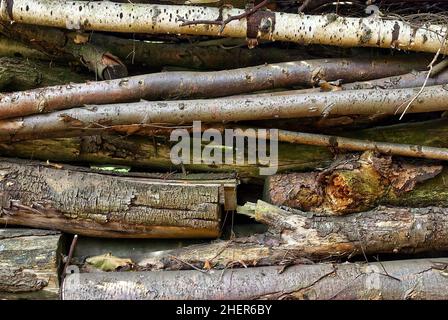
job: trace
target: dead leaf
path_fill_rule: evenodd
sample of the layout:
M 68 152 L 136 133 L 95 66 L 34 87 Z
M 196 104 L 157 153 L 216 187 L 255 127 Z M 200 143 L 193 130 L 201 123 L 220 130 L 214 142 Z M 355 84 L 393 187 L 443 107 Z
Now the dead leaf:
M 134 265 L 134 264 L 131 259 L 125 258 L 119 258 L 114 256 L 113 257 L 111 253 L 107 253 L 102 255 L 91 257 L 86 259 L 86 262 L 94 267 L 103 271 L 114 271 L 120 268 Z

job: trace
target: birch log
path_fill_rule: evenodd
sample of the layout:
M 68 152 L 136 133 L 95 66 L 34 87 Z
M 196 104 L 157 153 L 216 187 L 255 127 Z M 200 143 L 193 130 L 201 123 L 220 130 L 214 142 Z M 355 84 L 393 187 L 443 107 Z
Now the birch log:
M 397 58 L 356 59 L 323 59 L 307 60 L 212 72 L 165 72 L 131 77 L 124 79 L 49 87 L 32 91 L 18 92 L 2 95 L 0 102 L 0 119 L 16 117 L 91 104 L 115 103 L 145 99 L 174 99 L 195 97 L 208 98 L 232 95 L 256 91 L 295 86 L 314 86 L 321 80 L 331 81 L 341 79 L 345 82 L 373 79 L 385 76 L 405 73 L 415 69 L 422 69 L 427 61 L 423 59 L 415 59 L 408 61 L 403 57 Z
M 436 207 L 418 208 L 379 207 L 374 210 L 342 216 L 320 216 L 314 213 L 307 213 L 290 209 L 282 209 L 259 200 L 256 204 L 248 204 L 238 209 L 238 213 L 247 215 L 269 227 L 269 232 L 257 236 L 237 238 L 227 241 L 218 241 L 210 244 L 196 245 L 160 253 L 157 257 L 152 257 L 139 262 L 139 270 L 171 270 L 190 269 L 194 266 L 200 269 L 219 269 L 234 267 L 285 265 L 312 260 L 317 261 L 324 259 L 348 257 L 365 254 L 366 255 L 382 253 L 410 253 L 434 251 L 445 251 L 448 247 L 448 209 Z
M 291 266 L 282 272 L 281 267 L 263 267 L 243 269 L 231 269 L 224 272 L 213 271 L 206 274 L 196 271 L 134 272 L 91 273 L 71 274 L 65 279 L 62 294 L 63 300 L 195 300 L 219 300 L 288 299 L 311 300 L 388 300 L 392 299 L 403 300 L 448 299 L 447 289 L 448 283 L 447 274 L 448 258 L 433 259 L 407 260 L 370 263 L 353 263 L 335 264 L 327 263 Z
M 378 205 L 388 205 L 422 207 L 433 205 L 447 207 L 448 186 L 446 182 L 448 175 L 448 170 L 440 165 L 422 162 L 407 162 L 386 156 L 379 156 L 370 151 L 360 155 L 342 156 L 326 169 L 320 172 L 292 173 L 275 175 L 267 178 L 265 199 L 275 205 L 292 207 L 307 211 L 338 215 L 369 210 Z
M 158 124 L 188 124 L 194 121 L 216 122 L 311 117 L 325 117 L 339 115 L 361 115 L 392 114 L 403 108 L 403 104 L 410 100 L 418 94 L 421 88 L 406 88 L 408 89 L 366 90 L 347 90 L 331 92 L 322 92 L 299 95 L 294 94 L 268 97 L 242 96 L 238 98 L 170 101 L 146 101 L 131 103 L 100 105 L 91 105 L 81 108 L 76 108 L 39 115 L 0 121 L 0 142 L 6 142 L 51 137 L 64 137 L 72 135 L 71 131 L 81 132 L 85 135 L 97 134 L 101 130 L 111 126 L 139 124 L 143 125 Z M 407 112 L 414 113 L 440 111 L 448 110 L 448 90 L 442 85 L 426 88 L 414 102 Z
M 90 172 L 84 172 L 79 169 L 58 169 L 32 163 L 3 160 L 1 164 L 0 186 L 1 206 L 0 223 L 54 229 L 86 236 L 127 238 L 207 238 L 219 236 L 221 204 L 231 210 L 236 206 L 236 179 L 220 180 L 201 179 L 196 181 L 152 179 L 127 176 L 115 176 Z
M 448 49 L 443 40 L 447 29 L 445 26 L 427 24 L 420 27 L 415 27 L 400 20 L 383 19 L 375 16 L 367 18 L 350 18 L 329 14 L 320 16 L 259 11 L 252 15 L 250 19 L 235 20 L 226 25 L 220 34 L 221 25 L 199 24 L 181 26 L 186 21 L 216 20 L 220 15 L 219 8 L 120 3 L 76 1 L 38 0 L 31 2 L 24 0 L 2 0 L 0 9 L 2 21 L 15 21 L 21 23 L 71 29 L 133 33 L 183 34 L 232 37 L 237 38 L 258 38 L 279 41 L 286 41 L 307 44 L 319 44 L 355 47 L 353 46 L 391 48 L 418 51 L 448 53 Z M 224 8 L 222 18 L 242 14 L 245 10 Z
M 58 232 L 52 231 L 33 229 L 22 229 L 10 228 L 8 229 L 0 229 L 0 299 L 57 299 L 59 291 L 58 268 L 60 257 L 60 240 L 61 236 Z

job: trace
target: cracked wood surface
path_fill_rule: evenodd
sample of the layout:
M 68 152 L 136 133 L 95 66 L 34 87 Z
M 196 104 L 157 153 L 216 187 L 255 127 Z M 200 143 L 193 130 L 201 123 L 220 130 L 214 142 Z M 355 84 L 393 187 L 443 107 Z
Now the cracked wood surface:
M 32 229 L 20 229 L 12 228 L 10 229 L 0 229 L 0 299 L 57 299 L 59 291 L 58 269 L 60 246 L 60 233 L 55 231 Z
M 163 238 L 196 237 L 215 237 L 219 235 L 221 215 L 221 205 L 232 205 L 234 192 L 227 193 L 230 199 L 226 199 L 224 187 L 236 189 L 236 180 L 199 181 L 151 179 L 128 176 L 118 176 L 67 169 L 59 169 L 39 164 L 4 160 L 0 161 L 0 184 L 1 206 L 0 223 L 4 223 L 59 230 L 82 235 L 105 237 Z
M 370 211 L 342 216 L 320 216 L 316 214 L 290 210 L 284 210 L 259 200 L 256 205 L 248 205 L 244 213 L 241 208 L 237 212 L 243 213 L 266 225 L 270 228 L 267 233 L 254 236 L 237 238 L 227 241 L 218 241 L 207 244 L 196 245 L 160 254 L 158 257 L 149 258 L 139 262 L 140 270 L 151 270 L 164 269 L 168 270 L 191 269 L 192 265 L 202 269 L 220 269 L 239 266 L 256 266 L 287 265 L 309 259 L 318 261 L 323 259 L 349 257 L 364 254 L 391 253 L 411 253 L 427 251 L 442 251 L 448 249 L 448 209 L 435 207 L 418 208 L 379 207 Z
M 339 157 L 327 168 L 319 172 L 293 173 L 273 175 L 267 178 L 265 186 L 265 200 L 279 206 L 283 205 L 303 210 L 338 215 L 368 210 L 380 205 L 389 205 L 414 207 L 437 206 L 447 206 L 448 187 L 446 182 L 447 170 L 443 165 L 426 161 L 414 161 L 398 159 L 387 156 L 378 155 L 373 152 L 366 152 L 361 155 L 347 155 Z
M 134 272 L 89 273 L 72 274 L 65 279 L 62 295 L 62 299 L 99 299 L 110 300 L 119 299 L 148 300 L 167 299 L 171 300 L 182 299 L 203 299 L 207 300 L 234 299 L 292 299 L 315 300 L 325 299 L 344 300 L 361 299 L 372 300 L 391 299 L 408 300 L 431 299 L 448 299 L 447 289 L 448 283 L 447 272 L 448 258 L 438 259 L 429 259 L 394 261 L 372 263 L 316 264 L 291 266 L 282 271 L 282 267 L 266 267 L 233 269 L 203 273 L 196 271 Z

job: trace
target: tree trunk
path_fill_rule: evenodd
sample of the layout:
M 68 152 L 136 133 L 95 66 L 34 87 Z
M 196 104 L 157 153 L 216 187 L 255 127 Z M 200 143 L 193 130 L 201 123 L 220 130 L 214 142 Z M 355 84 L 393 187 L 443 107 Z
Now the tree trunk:
M 0 299 L 57 299 L 59 291 L 58 269 L 60 249 L 60 236 L 59 232 L 34 229 L 13 229 L 0 229 Z
M 203 273 L 196 271 L 85 273 L 71 274 L 65 279 L 62 294 L 63 300 L 129 300 L 187 300 L 191 299 L 212 300 L 294 299 L 307 300 L 352 300 L 356 299 L 371 300 L 417 300 L 448 299 L 446 270 L 448 265 L 448 258 L 408 260 L 370 263 L 360 263 L 297 265 L 289 267 L 284 271 L 279 267 L 264 267 L 244 269 L 231 269 L 224 272 Z
M 422 207 L 434 205 L 439 206 L 448 206 L 448 185 L 446 181 L 448 177 L 448 170 L 442 166 L 428 163 L 413 163 L 396 160 L 392 161 L 390 156 L 376 156 L 371 152 L 367 152 L 362 155 L 352 155 L 344 156 L 337 160 L 324 171 L 318 172 L 280 174 L 268 177 L 266 181 L 266 200 L 276 205 L 283 205 L 307 211 L 338 215 L 354 212 L 359 212 L 371 209 L 378 205 L 388 205 Z
M 370 211 L 342 216 L 319 216 L 315 214 L 291 210 L 287 211 L 259 200 L 257 204 L 249 204 L 238 209 L 238 212 L 253 217 L 257 221 L 269 226 L 270 232 L 261 235 L 216 242 L 209 244 L 191 246 L 161 254 L 139 262 L 139 270 L 153 270 L 162 269 L 171 270 L 190 269 L 194 266 L 201 269 L 220 269 L 238 266 L 256 266 L 287 265 L 309 259 L 317 261 L 324 259 L 350 257 L 363 254 L 394 253 L 411 253 L 429 251 L 445 251 L 448 247 L 448 209 L 433 207 L 423 208 L 415 208 L 379 207 Z
M 86 81 L 89 77 L 72 72 L 67 68 L 51 66 L 47 63 L 32 61 L 18 58 L 0 57 L 0 90 L 4 92 L 11 91 L 29 90 L 40 87 L 51 86 L 58 84 L 74 82 L 78 83 Z M 3 100 L 4 94 L 0 94 L 1 100 Z M 12 95 L 7 95 L 10 99 Z
M 233 37 L 236 38 L 263 39 L 294 42 L 305 44 L 322 44 L 339 46 L 393 48 L 404 50 L 448 53 L 444 40 L 445 26 L 428 24 L 421 27 L 416 27 L 400 20 L 383 19 L 379 17 L 359 18 L 340 17 L 334 14 L 320 15 L 316 16 L 299 14 L 278 13 L 259 10 L 247 19 L 234 20 L 227 24 L 221 33 L 221 24 L 200 24 L 201 21 L 213 21 L 220 17 L 220 8 L 134 4 L 121 4 L 104 2 L 65 1 L 41 0 L 30 3 L 26 0 L 15 0 L 13 6 L 6 0 L 2 0 L 2 10 L 0 18 L 4 21 L 16 21 L 22 23 L 56 27 L 69 29 L 135 33 L 181 34 Z M 243 14 L 244 10 L 224 8 L 222 18 Z M 196 21 L 199 23 L 181 26 L 189 20 Z
M 75 168 L 66 168 L 58 169 L 32 163 L 3 160 L 1 164 L 1 175 L 0 188 L 2 213 L 0 217 L 0 223 L 54 229 L 76 234 L 100 237 L 141 238 L 204 238 L 216 237 L 220 234 L 221 204 L 228 210 L 236 209 L 236 179 L 209 180 L 205 178 L 197 180 L 167 180 L 136 177 L 131 175 L 117 176 L 81 171 Z
M 342 79 L 346 82 L 371 79 L 385 76 L 405 73 L 415 68 L 422 69 L 427 61 L 423 59 L 416 59 L 407 62 L 401 58 L 380 58 L 376 59 L 321 59 L 291 62 L 230 70 L 207 72 L 166 72 L 137 76 L 109 81 L 51 87 L 30 91 L 5 95 L 0 102 L 0 119 L 15 117 L 81 106 L 87 104 L 97 104 L 114 103 L 147 99 L 155 100 L 161 99 L 206 98 L 226 96 L 256 91 L 295 86 L 313 86 L 321 80 L 333 80 Z
M 0 125 L 0 142 L 7 142 L 52 137 L 64 137 L 72 135 L 72 131 L 81 132 L 85 135 L 92 135 L 109 126 L 139 124 L 145 125 L 156 124 L 188 124 L 194 121 L 211 122 L 219 122 L 323 116 L 362 114 L 395 114 L 407 102 L 417 95 L 420 88 L 409 89 L 365 90 L 352 90 L 295 95 L 275 96 L 270 97 L 244 96 L 239 98 L 168 101 L 146 101 L 131 103 L 100 105 L 90 105 L 85 107 L 59 111 L 44 115 L 36 115 L 9 120 L 1 120 Z M 441 111 L 447 110 L 448 91 L 442 86 L 432 86 L 425 89 L 414 102 L 408 112 L 413 113 Z

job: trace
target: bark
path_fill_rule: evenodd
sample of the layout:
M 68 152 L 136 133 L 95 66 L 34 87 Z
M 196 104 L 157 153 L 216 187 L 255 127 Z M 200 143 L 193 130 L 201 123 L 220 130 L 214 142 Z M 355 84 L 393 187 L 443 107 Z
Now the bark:
M 393 114 L 403 107 L 403 102 L 409 101 L 418 94 L 421 88 L 407 88 L 409 89 L 365 90 L 349 90 L 298 95 L 294 94 L 281 96 L 263 97 L 249 96 L 227 99 L 183 100 L 175 101 L 145 101 L 132 103 L 97 105 L 89 105 L 85 107 L 59 111 L 43 115 L 34 115 L 26 117 L 0 121 L 0 142 L 6 142 L 49 137 L 65 137 L 73 135 L 73 131 L 87 135 L 95 134 L 110 126 L 140 124 L 144 125 L 157 124 L 187 124 L 195 121 L 216 122 L 311 117 L 324 117 L 340 115 L 364 114 L 362 115 Z M 443 86 L 432 86 L 426 88 L 413 103 L 407 113 L 415 113 L 439 111 L 447 110 L 448 90 Z
M 405 73 L 415 68 L 425 68 L 426 59 L 406 61 L 401 58 L 379 58 L 375 59 L 320 59 L 299 61 L 213 72 L 167 72 L 144 75 L 115 80 L 53 87 L 4 95 L 0 103 L 0 119 L 23 116 L 80 106 L 87 104 L 99 104 L 114 103 L 147 99 L 155 100 L 160 99 L 205 98 L 225 96 L 294 86 L 313 86 L 321 80 L 333 80 L 342 79 L 347 82 L 365 79 L 372 79 L 384 76 Z
M 60 236 L 59 232 L 34 229 L 13 229 L 0 229 L 0 299 L 57 299 L 59 290 L 58 269 L 60 249 Z
M 80 62 L 101 79 L 114 79 L 128 76 L 127 67 L 115 56 L 98 46 L 90 44 L 82 35 L 75 33 L 66 33 L 61 30 L 50 28 L 17 24 L 0 24 L 0 32 L 10 38 L 20 40 L 25 43 L 44 52 L 47 52 L 53 56 L 58 57 L 63 57 L 68 56 L 72 59 Z
M 43 63 L 24 59 L 4 57 L 0 57 L 0 90 L 4 92 L 22 90 L 27 90 L 47 86 L 52 86 L 57 84 L 75 82 L 79 83 L 85 81 L 89 78 L 70 71 L 69 69 L 61 67 L 51 66 L 47 63 Z M 3 94 L 0 94 L 0 101 L 3 101 Z
M 69 275 L 65 280 L 62 295 L 63 300 L 125 300 L 193 300 L 197 299 L 208 300 L 290 299 L 307 300 L 391 300 L 417 300 L 448 299 L 446 288 L 448 281 L 446 277 L 448 260 L 444 258 L 432 259 L 406 260 L 369 263 L 359 263 L 298 265 L 292 266 L 283 271 L 278 267 L 264 267 L 245 269 L 233 269 L 222 272 L 204 273 L 193 271 L 139 272 L 87 273 Z
M 441 165 L 421 162 L 407 162 L 395 159 L 388 156 L 379 156 L 370 151 L 360 155 L 342 156 L 326 169 L 320 172 L 294 173 L 276 175 L 268 177 L 266 184 L 266 200 L 276 205 L 283 205 L 303 210 L 335 215 L 339 215 L 368 210 L 380 205 L 388 205 L 422 207 L 434 205 L 447 207 L 448 186 L 445 181 L 448 177 L 448 170 Z
M 249 19 L 249 28 L 246 19 L 230 21 L 220 33 L 221 25 L 202 24 L 182 25 L 186 20 L 199 21 L 214 21 L 220 16 L 219 8 L 136 4 L 123 4 L 104 2 L 96 2 L 41 0 L 30 3 L 26 0 L 15 0 L 11 3 L 6 0 L 1 1 L 1 20 L 6 21 L 15 21 L 20 23 L 40 25 L 71 29 L 134 33 L 181 34 L 218 36 L 252 39 L 256 38 L 305 44 L 324 44 L 328 45 L 391 48 L 414 51 L 435 52 L 439 51 L 443 54 L 448 52 L 444 42 L 445 26 L 427 24 L 418 28 L 402 21 L 385 19 L 375 16 L 367 18 L 354 18 L 340 17 L 334 14 L 320 16 L 297 14 L 277 13 L 266 11 L 259 11 Z M 222 17 L 235 16 L 244 13 L 244 10 L 224 8 Z
M 189 246 L 181 249 L 162 252 L 156 257 L 149 258 L 139 263 L 139 270 L 155 270 L 162 269 L 169 270 L 192 269 L 192 266 L 201 269 L 220 269 L 238 266 L 256 266 L 287 265 L 308 260 L 317 261 L 324 259 L 337 258 L 384 253 L 410 253 L 447 250 L 448 246 L 447 234 L 448 210 L 440 207 L 417 208 L 379 207 L 374 210 L 342 216 L 320 216 L 291 209 L 287 211 L 259 200 L 256 205 L 246 205 L 237 212 L 254 217 L 256 221 L 268 225 L 270 232 L 256 236 L 214 242 L 210 244 Z
M 153 179 L 128 176 L 115 176 L 90 172 L 85 172 L 74 169 L 57 169 L 31 163 L 2 160 L 1 165 L 1 210 L 0 223 L 54 229 L 75 234 L 100 237 L 141 238 L 162 238 L 215 237 L 220 234 L 221 204 L 230 211 L 236 207 L 236 179 L 218 180 L 197 180 L 199 181 Z
M 89 40 L 92 44 L 103 48 L 107 48 L 108 51 L 117 56 L 124 62 L 129 65 L 134 64 L 140 64 L 150 68 L 160 69 L 167 66 L 173 66 L 197 69 L 200 70 L 222 70 L 259 65 L 266 63 L 275 63 L 291 61 L 311 58 L 301 49 L 288 48 L 287 50 L 274 47 L 269 47 L 265 46 L 252 49 L 245 48 L 240 44 L 222 44 L 217 41 L 204 41 L 196 43 L 166 43 L 142 41 L 125 39 L 98 33 L 89 34 Z M 231 40 L 226 38 L 223 40 Z
M 206 163 L 194 164 L 174 165 L 171 160 L 170 155 L 172 144 L 163 139 L 150 139 L 142 137 L 92 136 L 94 137 L 80 137 L 69 139 L 53 139 L 29 141 L 11 144 L 0 144 L 0 154 L 7 156 L 56 161 L 89 163 L 129 165 L 133 167 L 141 167 L 167 171 L 184 169 L 190 172 L 237 172 L 241 178 L 254 178 L 259 179 L 259 165 L 246 163 L 244 165 L 230 164 L 215 165 Z M 327 149 L 287 144 L 279 144 L 279 161 L 278 165 L 279 171 L 301 170 L 314 168 L 331 162 L 332 154 Z
M 181 170 L 183 167 L 172 164 L 170 157 L 171 144 L 162 138 L 147 138 L 128 135 L 138 132 L 140 126 L 132 127 L 115 127 L 114 130 L 118 130 L 127 137 L 107 136 L 80 137 L 61 139 L 50 139 L 18 142 L 14 143 L 0 143 L 0 153 L 4 156 L 67 162 L 96 163 L 106 163 L 162 170 Z M 349 137 L 354 137 L 367 140 L 375 140 L 398 144 L 405 143 L 442 148 L 448 148 L 447 118 L 425 122 L 401 124 L 349 132 L 344 133 Z M 297 145 L 286 143 L 278 143 L 278 172 L 312 170 L 330 165 L 333 159 L 333 152 L 338 151 L 337 147 L 329 148 L 305 145 Z M 208 172 L 237 172 L 242 179 L 259 177 L 259 169 L 257 165 L 245 164 L 246 165 L 224 164 L 218 166 L 210 165 L 203 162 L 199 164 L 184 164 L 184 169 L 191 172 L 197 171 Z M 141 134 L 166 134 L 165 132 L 155 131 L 143 127 Z

